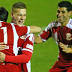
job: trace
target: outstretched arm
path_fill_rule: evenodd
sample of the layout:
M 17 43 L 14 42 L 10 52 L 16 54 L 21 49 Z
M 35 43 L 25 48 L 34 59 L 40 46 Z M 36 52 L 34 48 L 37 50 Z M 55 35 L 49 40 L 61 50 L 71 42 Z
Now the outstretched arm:
M 30 33 L 34 33 L 42 31 L 41 30 L 41 28 L 37 26 L 30 26 Z

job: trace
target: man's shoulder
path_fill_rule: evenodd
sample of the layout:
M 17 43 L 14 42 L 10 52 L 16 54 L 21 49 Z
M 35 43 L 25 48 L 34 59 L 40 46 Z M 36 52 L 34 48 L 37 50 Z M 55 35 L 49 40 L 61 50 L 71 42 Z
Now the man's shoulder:
M 11 23 L 7 22 L 0 21 L 0 27 L 7 27 L 11 26 Z
M 70 19 L 68 24 L 66 26 L 71 29 L 72 29 L 72 19 Z
M 72 19 L 70 19 L 69 23 L 72 25 Z
M 61 25 L 58 21 L 54 21 L 50 23 L 49 23 L 47 27 L 44 29 L 52 29 L 50 28 L 61 26 Z
M 54 21 L 50 23 L 52 26 L 53 27 L 57 27 L 62 25 L 57 21 Z

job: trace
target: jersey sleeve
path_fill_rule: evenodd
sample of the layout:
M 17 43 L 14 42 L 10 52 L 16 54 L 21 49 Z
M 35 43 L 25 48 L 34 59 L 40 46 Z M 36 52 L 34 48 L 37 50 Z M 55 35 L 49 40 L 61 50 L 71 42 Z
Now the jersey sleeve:
M 30 33 L 30 26 L 21 26 L 15 25 L 16 30 L 18 35 L 20 36 L 25 35 Z
M 29 36 L 28 34 L 23 45 L 22 52 L 22 54 L 21 55 L 13 56 L 6 55 L 5 61 L 7 62 L 18 63 L 26 63 L 31 59 L 33 51 L 33 48 L 34 38 L 33 34 L 29 34 Z
M 17 63 L 26 63 L 31 59 L 32 53 L 30 52 L 25 52 L 25 53 L 20 55 L 14 56 L 6 55 L 5 60 L 6 62 Z
M 51 37 L 52 34 L 51 29 L 51 24 L 50 24 L 45 28 L 46 29 L 42 31 L 39 35 L 41 37 L 42 41 L 46 41 L 49 37 Z
M 33 53 L 33 49 L 34 39 L 34 35 L 32 34 L 28 34 L 25 41 L 23 45 L 22 53 L 23 51 L 23 53 L 27 51 Z

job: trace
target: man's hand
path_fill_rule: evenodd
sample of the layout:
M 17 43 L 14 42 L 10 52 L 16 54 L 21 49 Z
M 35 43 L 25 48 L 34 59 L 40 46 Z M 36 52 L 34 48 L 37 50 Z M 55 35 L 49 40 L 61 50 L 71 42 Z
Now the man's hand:
M 4 53 L 0 52 L 0 62 L 4 62 L 5 61 L 5 57 L 6 55 Z
M 2 42 L 0 42 L 0 50 L 3 50 L 7 48 L 7 46 Z
M 68 46 L 60 42 L 59 45 L 62 49 L 62 51 L 64 51 L 66 53 L 72 53 L 72 48 L 68 48 Z
M 36 44 L 41 43 L 43 42 L 41 38 L 39 37 L 41 36 L 38 36 L 34 35 L 35 40 L 34 40 Z

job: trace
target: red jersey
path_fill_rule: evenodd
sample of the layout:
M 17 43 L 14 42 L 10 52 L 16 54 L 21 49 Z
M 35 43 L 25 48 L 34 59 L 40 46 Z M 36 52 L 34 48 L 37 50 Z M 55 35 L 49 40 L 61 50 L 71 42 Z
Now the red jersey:
M 59 27 L 62 25 L 60 23 L 56 22 L 54 22 L 48 25 L 45 29 L 40 35 L 40 36 L 44 42 L 45 41 L 50 37 L 53 37 L 58 45 L 58 42 L 62 42 L 64 44 L 69 45 L 67 46 L 71 45 L 72 46 L 72 19 L 70 19 L 68 24 L 64 27 Z M 67 53 L 63 52 L 61 48 L 59 46 L 59 53 L 60 51 L 59 58 L 65 59 L 63 60 L 69 60 L 67 59 L 72 60 L 72 54 Z M 71 37 L 71 40 L 68 39 L 70 39 Z
M 33 35 L 28 36 L 25 40 L 25 41 L 20 39 L 20 36 L 24 35 L 28 33 L 29 33 L 30 29 L 29 27 L 23 26 L 20 27 L 20 26 L 8 23 L 4 22 L 0 22 L 0 42 L 4 42 L 7 46 L 8 47 L 4 49 L 6 50 L 2 50 L 0 51 L 6 54 L 6 55 L 5 59 L 6 63 L 5 65 L 0 65 L 0 71 L 6 70 L 4 71 L 7 72 L 5 71 L 10 72 L 20 72 L 20 68 L 16 65 L 15 64 L 13 65 L 10 63 L 27 63 L 30 59 L 32 55 L 33 49 L 33 45 L 32 47 L 33 43 L 33 39 L 31 42 L 31 40 L 33 37 Z M 19 48 L 22 47 L 23 45 L 22 54 L 23 55 L 19 55 L 17 56 Z M 26 44 L 24 43 L 28 43 L 28 45 Z M 29 48 L 30 46 L 30 50 Z M 12 67 L 12 71 L 11 69 Z
M 21 38 L 18 40 L 18 48 L 20 48 L 22 53 L 20 53 L 20 55 L 17 55 L 17 56 L 10 56 L 8 55 L 6 56 L 6 60 L 5 60 L 6 62 L 11 62 L 11 63 L 20 63 L 20 67 L 19 68 L 22 67 L 21 69 L 21 72 L 23 70 L 24 72 L 30 72 L 31 71 L 31 64 L 29 60 L 30 60 L 33 52 L 33 43 L 34 43 L 34 37 L 33 34 L 28 34 L 28 35 L 27 34 L 25 39 L 21 39 Z M 21 64 L 22 63 L 22 64 Z M 22 66 L 21 66 L 22 65 Z
M 12 23 L 11 24 L 4 22 L 0 22 L 0 42 L 4 42 L 7 46 L 7 48 L 6 49 L 1 51 L 2 52 L 6 54 L 5 62 L 6 60 L 6 62 L 15 63 L 25 63 L 23 65 L 25 70 L 23 71 L 27 71 L 25 72 L 30 71 L 29 67 L 30 63 L 28 62 L 31 58 L 33 52 L 33 48 L 34 38 L 33 34 L 30 34 L 27 33 L 29 33 L 30 29 L 30 28 L 25 26 L 21 26 L 21 27 Z M 23 34 L 24 35 L 27 34 L 29 35 L 26 36 L 26 38 L 24 40 L 20 38 Z M 21 49 L 22 53 L 21 55 L 18 55 L 18 52 L 19 48 L 23 48 Z M 10 71 L 8 70 L 7 70 L 8 72 Z M 12 71 L 14 71 L 13 69 Z
M 9 55 L 11 56 L 7 55 L 6 56 L 5 62 L 6 60 L 6 62 L 19 63 L 27 63 L 31 58 L 33 52 L 33 48 L 34 38 L 33 34 L 28 34 L 25 39 L 18 38 L 20 39 L 18 39 L 18 43 L 17 47 L 19 51 L 19 47 L 21 49 L 22 53 L 21 54 L 16 56 L 13 56 Z
M 21 27 L 17 25 L 12 24 L 4 22 L 0 22 L 0 42 L 4 42 L 8 47 L 4 50 L 0 51 L 6 54 L 7 55 L 16 56 L 18 53 L 19 48 L 17 47 L 21 46 L 20 43 L 21 45 L 23 41 L 19 42 L 20 38 L 20 36 L 25 35 L 23 34 L 27 34 L 28 30 L 29 29 L 25 26 L 21 26 Z M 18 44 L 17 45 L 17 43 L 18 43 Z

